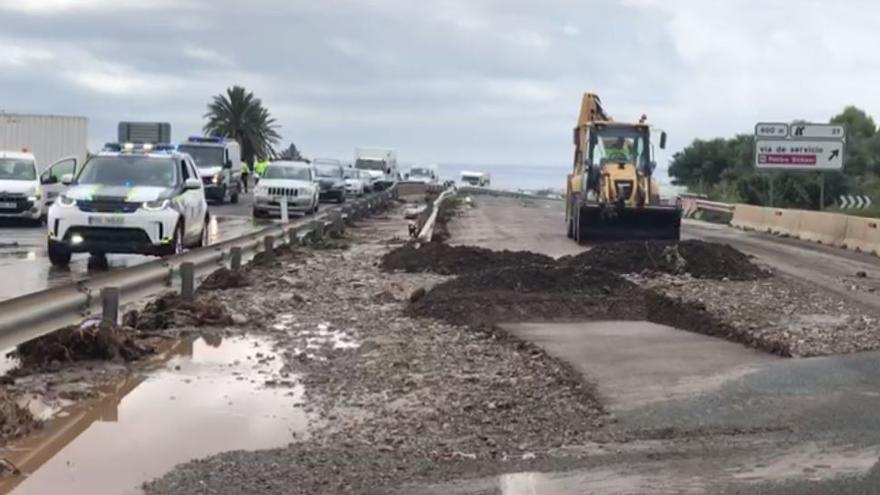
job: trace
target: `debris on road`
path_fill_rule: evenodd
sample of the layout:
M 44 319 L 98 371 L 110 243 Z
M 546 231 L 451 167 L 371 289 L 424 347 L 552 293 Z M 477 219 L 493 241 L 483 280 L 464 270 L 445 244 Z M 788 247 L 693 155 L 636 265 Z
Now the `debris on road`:
M 221 267 L 210 274 L 199 286 L 199 291 L 214 290 L 222 290 L 226 289 L 246 287 L 250 285 L 250 281 L 245 270 L 234 271 L 224 267 Z
M 539 254 L 522 251 L 493 251 L 485 248 L 466 246 L 452 246 L 442 242 L 435 241 L 420 245 L 410 243 L 399 247 L 384 255 L 380 265 L 383 270 L 389 272 L 400 270 L 410 273 L 430 272 L 445 275 L 452 275 L 476 272 L 493 268 L 541 264 L 545 265 L 554 263 L 553 258 Z
M 352 232 L 355 241 L 347 251 L 317 250 L 294 262 L 281 256 L 274 267 L 253 267 L 253 287 L 228 290 L 212 294 L 234 314 L 248 315 L 252 329 L 271 336 L 284 360 L 283 372 L 298 377 L 304 389 L 306 410 L 316 416 L 309 438 L 284 448 L 257 452 L 230 452 L 181 465 L 167 475 L 144 486 L 147 493 L 195 493 L 214 490 L 225 494 L 247 491 L 255 478 L 274 480 L 259 489 L 267 493 L 365 492 L 380 487 L 393 487 L 418 479 L 439 480 L 462 473 L 495 474 L 515 466 L 536 467 L 562 446 L 586 443 L 607 419 L 591 385 L 583 382 L 578 374 L 537 347 L 511 337 L 473 331 L 433 319 L 415 318 L 402 314 L 411 298 L 427 297 L 429 289 L 446 278 L 430 273 L 382 273 L 376 264 L 389 249 L 380 219 Z M 407 224 L 401 219 L 391 224 L 402 230 Z M 618 279 L 620 285 L 633 285 Z
M 200 297 L 193 301 L 189 301 L 175 293 L 166 293 L 148 304 L 140 311 L 134 310 L 125 314 L 123 318 L 124 325 L 139 331 L 158 331 L 165 330 L 175 327 L 196 327 L 232 325 L 234 322 L 224 306 L 215 299 L 210 297 Z
M 40 428 L 42 425 L 27 408 L 21 406 L 14 396 L 4 390 L 0 389 L 0 445 L 4 445 L 8 442 L 24 436 Z
M 136 341 L 136 335 L 129 329 L 108 323 L 94 320 L 89 320 L 82 324 L 70 326 L 22 344 L 11 354 L 19 360 L 19 373 L 23 370 L 42 370 L 63 363 L 97 360 L 118 361 L 126 362 L 138 360 L 152 352 L 150 348 L 143 346 Z
M 694 240 L 686 240 L 681 242 L 665 241 L 635 241 L 611 243 L 598 245 L 583 253 L 558 260 L 562 265 L 590 266 L 623 274 L 640 273 L 646 272 L 651 273 L 686 274 L 702 279 L 755 280 L 769 277 L 772 273 L 751 262 L 750 257 L 728 245 Z
M 842 354 L 880 349 L 880 314 L 835 295 L 818 291 L 783 277 L 775 277 L 751 281 L 726 281 L 699 279 L 688 276 L 667 275 L 657 276 L 629 276 L 635 283 L 680 302 L 700 307 L 724 324 L 728 335 L 719 335 L 784 357 L 806 357 Z

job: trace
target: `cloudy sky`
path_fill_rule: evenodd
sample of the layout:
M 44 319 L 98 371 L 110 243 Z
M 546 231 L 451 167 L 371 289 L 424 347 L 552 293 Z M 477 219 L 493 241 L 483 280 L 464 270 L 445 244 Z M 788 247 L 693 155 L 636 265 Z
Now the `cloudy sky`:
M 570 134 L 583 90 L 598 92 L 612 115 L 619 120 L 636 119 L 642 113 L 669 132 L 673 151 L 700 137 L 724 136 L 751 130 L 757 120 L 824 120 L 847 104 L 856 104 L 876 116 L 880 113 L 880 60 L 877 51 L 880 4 L 867 0 L 808 1 L 733 0 L 249 0 L 0 0 L 0 108 L 6 111 L 85 115 L 90 121 L 89 137 L 93 146 L 115 138 L 116 123 L 121 120 L 171 121 L 176 139 L 199 131 L 209 97 L 236 83 L 255 91 L 278 119 L 285 141 L 292 140 L 309 156 L 349 158 L 355 145 L 397 146 L 402 162 L 568 164 L 571 155 Z

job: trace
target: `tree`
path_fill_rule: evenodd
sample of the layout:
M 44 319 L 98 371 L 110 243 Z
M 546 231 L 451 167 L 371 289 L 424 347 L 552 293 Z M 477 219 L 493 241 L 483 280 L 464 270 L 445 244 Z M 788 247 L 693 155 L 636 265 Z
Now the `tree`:
M 831 124 L 839 124 L 845 127 L 847 136 L 846 155 L 846 171 L 851 174 L 858 175 L 867 171 L 872 158 L 871 153 L 877 144 L 871 142 L 876 133 L 876 125 L 872 118 L 863 111 L 854 106 L 847 106 L 843 112 L 830 119 Z
M 297 161 L 306 161 L 294 143 L 291 143 L 286 149 L 281 152 L 280 157 L 282 160 Z
M 208 121 L 204 127 L 205 134 L 234 138 L 240 143 L 242 150 L 242 158 L 248 162 L 253 162 L 255 157 L 267 158 L 275 155 L 273 146 L 279 142 L 281 138 L 277 132 L 278 126 L 267 109 L 263 107 L 261 100 L 255 97 L 253 93 L 240 86 L 234 86 L 227 89 L 226 93 L 214 96 L 208 107 L 208 111 L 204 116 Z

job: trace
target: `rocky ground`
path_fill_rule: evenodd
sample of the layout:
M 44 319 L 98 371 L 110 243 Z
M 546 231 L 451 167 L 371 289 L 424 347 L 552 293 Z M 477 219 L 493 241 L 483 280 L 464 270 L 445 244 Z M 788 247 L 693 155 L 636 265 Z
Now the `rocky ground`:
M 373 226 L 349 231 L 352 237 L 347 249 L 287 252 L 274 261 L 249 271 L 250 286 L 213 293 L 236 319 L 247 320 L 254 331 L 271 335 L 285 358 L 285 371 L 305 385 L 305 406 L 314 416 L 310 438 L 285 448 L 251 453 L 231 452 L 185 465 L 146 486 L 147 493 L 238 493 L 255 491 L 254 480 L 261 480 L 260 493 L 357 493 L 419 480 L 441 480 L 453 475 L 479 475 L 566 461 L 551 453 L 566 445 L 587 443 L 606 418 L 591 386 L 582 382 L 570 369 L 535 347 L 508 337 L 403 314 L 412 297 L 446 279 L 432 274 L 381 273 L 377 265 L 388 248 L 383 239 L 406 228 L 399 220 L 380 220 Z
M 697 279 L 687 276 L 665 274 L 658 276 L 635 275 L 628 277 L 637 284 L 665 295 L 671 299 L 700 306 L 720 321 L 747 338 L 750 345 L 788 357 L 803 357 L 833 355 L 880 349 L 880 314 L 838 296 L 808 287 L 796 281 L 780 276 L 748 281 L 732 281 Z

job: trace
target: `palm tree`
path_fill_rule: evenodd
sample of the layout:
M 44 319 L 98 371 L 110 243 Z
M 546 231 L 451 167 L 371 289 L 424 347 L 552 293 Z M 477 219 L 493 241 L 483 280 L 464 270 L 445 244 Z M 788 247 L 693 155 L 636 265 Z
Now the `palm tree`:
M 253 93 L 240 86 L 234 86 L 227 89 L 226 94 L 216 95 L 208 106 L 208 111 L 204 116 L 208 121 L 204 127 L 204 132 L 209 135 L 228 137 L 236 139 L 241 144 L 243 160 L 252 163 L 255 157 L 269 158 L 275 155 L 273 146 L 279 142 L 282 137 L 275 131 L 279 127 L 266 108 L 264 108 L 260 99 L 255 97 Z

